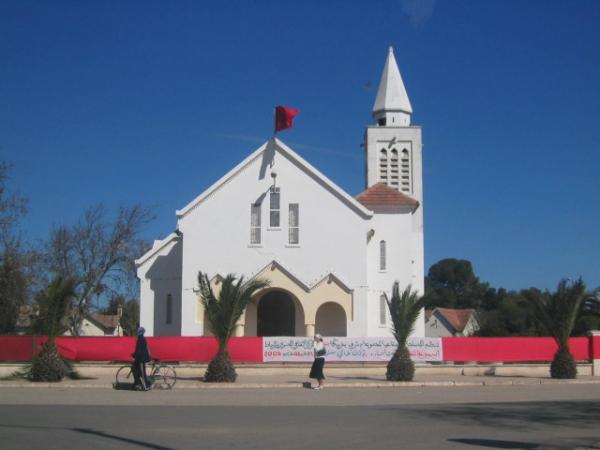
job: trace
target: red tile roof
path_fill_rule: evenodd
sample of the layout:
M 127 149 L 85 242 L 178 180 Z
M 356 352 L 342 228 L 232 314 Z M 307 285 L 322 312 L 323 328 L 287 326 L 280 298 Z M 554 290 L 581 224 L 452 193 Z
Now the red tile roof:
M 356 196 L 356 200 L 368 208 L 371 209 L 378 206 L 407 206 L 412 207 L 415 209 L 419 206 L 419 202 L 405 194 L 402 193 L 396 189 L 390 187 L 384 183 L 377 183 Z
M 451 325 L 457 332 L 462 332 L 464 329 L 470 318 L 475 311 L 474 309 L 457 309 L 439 308 L 435 308 Z
M 119 323 L 119 315 L 109 315 L 97 313 L 90 314 L 90 318 L 100 324 L 106 328 L 116 328 Z

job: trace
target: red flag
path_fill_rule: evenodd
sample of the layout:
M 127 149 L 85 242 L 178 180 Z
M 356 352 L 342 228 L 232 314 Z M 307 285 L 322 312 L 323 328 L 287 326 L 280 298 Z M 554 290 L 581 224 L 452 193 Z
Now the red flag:
M 287 129 L 292 127 L 295 116 L 299 113 L 299 109 L 290 108 L 285 106 L 277 106 L 275 109 L 275 132 Z

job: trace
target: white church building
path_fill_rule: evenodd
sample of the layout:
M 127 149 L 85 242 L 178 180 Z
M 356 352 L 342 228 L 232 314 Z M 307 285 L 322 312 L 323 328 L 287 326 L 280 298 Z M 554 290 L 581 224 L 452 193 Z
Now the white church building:
M 364 140 L 365 168 L 365 190 L 355 196 L 350 195 L 278 138 L 268 140 L 215 183 L 177 212 L 177 229 L 136 261 L 141 293 L 140 322 L 149 335 L 196 336 L 211 335 L 198 294 L 198 271 L 206 272 L 215 286 L 228 273 L 270 280 L 270 287 L 259 292 L 238 323 L 236 336 L 311 336 L 315 334 L 352 337 L 391 336 L 391 324 L 383 293 L 390 294 L 393 283 L 398 280 L 401 290 L 410 284 L 422 294 L 424 287 L 423 199 L 421 126 L 411 125 L 412 108 L 393 53 L 390 47 L 372 112 L 374 124 L 366 128 Z M 421 315 L 415 329 L 414 336 L 424 336 L 424 319 Z

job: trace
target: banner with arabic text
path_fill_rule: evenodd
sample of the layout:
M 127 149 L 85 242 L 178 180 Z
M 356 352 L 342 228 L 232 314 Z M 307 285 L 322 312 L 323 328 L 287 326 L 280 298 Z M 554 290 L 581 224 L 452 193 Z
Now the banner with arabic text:
M 392 337 L 324 337 L 324 343 L 326 350 L 326 361 L 354 361 L 358 362 L 381 361 L 389 361 L 397 348 L 397 341 Z M 307 362 L 313 360 L 313 339 L 309 337 L 263 337 L 263 362 Z M 414 362 L 437 361 L 443 361 L 442 338 L 416 337 L 409 338 L 408 347 L 412 358 Z

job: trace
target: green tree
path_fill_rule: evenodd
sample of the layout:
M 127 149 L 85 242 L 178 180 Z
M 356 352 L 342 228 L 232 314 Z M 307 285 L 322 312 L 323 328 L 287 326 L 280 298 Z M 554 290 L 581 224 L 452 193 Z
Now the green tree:
M 581 305 L 579 315 L 574 326 L 573 335 L 578 336 L 585 336 L 592 330 L 600 330 L 600 288 L 596 288 L 596 289 L 588 293 Z
M 441 307 L 456 308 L 477 308 L 494 300 L 494 292 L 487 283 L 482 283 L 475 275 L 470 261 L 450 258 L 441 260 L 430 267 L 425 282 L 425 290 L 424 301 L 427 308 Z
M 493 304 L 487 304 L 488 308 L 482 308 L 478 311 L 480 328 L 476 333 L 477 336 L 482 336 L 489 337 L 494 336 L 499 337 L 522 336 L 539 336 L 543 335 L 543 330 L 540 326 L 535 314 L 525 297 L 529 292 L 538 293 L 541 291 L 533 288 L 519 292 L 502 289 L 498 290 Z
M 210 362 L 205 374 L 204 380 L 208 382 L 235 382 L 237 375 L 227 348 L 228 341 L 234 332 L 237 322 L 257 291 L 265 288 L 270 284 L 267 280 L 257 279 L 245 281 L 242 275 L 237 281 L 235 275 L 229 274 L 221 283 L 221 288 L 217 297 L 215 296 L 207 275 L 199 272 L 198 279 L 201 300 L 213 333 L 218 341 L 218 352 Z
M 130 288 L 132 283 L 136 282 L 134 261 L 147 247 L 147 243 L 139 238 L 142 228 L 155 218 L 151 210 L 140 205 L 119 208 L 115 217 L 111 221 L 104 206 L 99 205 L 87 209 L 78 223 L 72 226 L 63 225 L 52 230 L 46 250 L 47 269 L 49 273 L 71 278 L 75 281 L 75 291 L 70 309 L 69 326 L 72 335 L 79 335 L 82 321 L 92 308 L 92 300 L 101 296 L 109 296 L 119 294 Z
M 17 193 L 8 193 L 8 182 L 12 168 L 11 164 L 5 161 L 0 161 L 0 241 L 3 245 L 14 237 L 14 228 L 19 219 L 26 213 L 27 200 Z
M 580 279 L 574 282 L 563 279 L 559 283 L 555 292 L 551 293 L 547 291 L 542 293 L 530 291 L 526 297 L 536 312 L 538 320 L 547 333 L 555 339 L 558 347 L 551 364 L 551 377 L 556 378 L 576 378 L 577 371 L 576 364 L 568 346 L 568 342 L 586 296 L 586 288 L 584 282 Z
M 22 256 L 17 249 L 6 246 L 0 260 L 0 334 L 8 334 L 14 332 L 19 312 L 19 307 L 25 304 L 27 299 L 27 278 L 23 264 Z
M 414 377 L 415 368 L 407 346 L 407 341 L 414 328 L 415 323 L 424 304 L 423 298 L 419 297 L 418 293 L 412 290 L 410 284 L 401 294 L 399 291 L 399 283 L 395 282 L 392 289 L 392 295 L 389 299 L 386 294 L 386 300 L 392 321 L 393 327 L 393 333 L 398 345 L 397 349 L 387 365 L 386 375 L 386 379 L 390 381 L 411 381 Z
M 55 343 L 55 337 L 63 333 L 67 328 L 65 321 L 66 314 L 73 296 L 75 283 L 73 279 L 57 276 L 48 287 L 40 292 L 36 298 L 39 308 L 39 315 L 34 325 L 37 334 L 47 335 L 47 339 L 40 351 L 32 360 L 29 376 L 32 381 L 61 381 L 71 370 L 70 366 L 61 358 Z
M 18 194 L 10 192 L 8 184 L 12 165 L 4 161 L 0 161 L 0 334 L 13 333 L 15 327 L 20 306 L 26 302 L 28 293 L 28 282 L 26 266 L 27 258 L 21 244 L 19 235 L 15 229 L 19 220 L 26 212 L 27 200 Z
M 110 299 L 107 307 L 102 312 L 106 314 L 117 315 L 121 311 L 120 325 L 122 328 L 124 336 L 134 336 L 138 327 L 139 321 L 139 302 L 135 299 L 131 299 L 127 300 L 123 295 L 116 295 Z

